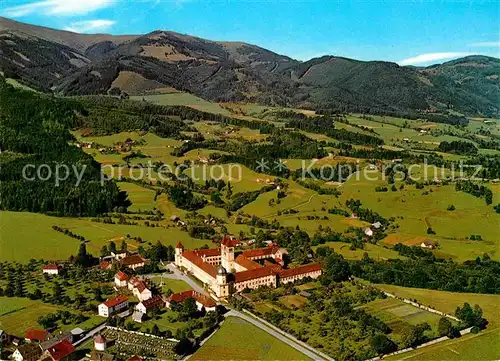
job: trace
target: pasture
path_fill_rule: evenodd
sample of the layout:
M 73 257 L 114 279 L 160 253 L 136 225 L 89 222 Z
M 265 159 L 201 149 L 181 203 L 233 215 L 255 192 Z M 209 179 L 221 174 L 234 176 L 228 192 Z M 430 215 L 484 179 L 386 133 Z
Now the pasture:
M 244 320 L 234 317 L 227 317 L 221 327 L 189 360 L 211 360 L 215 359 L 220 360 L 309 360 L 309 358 L 271 335 Z
M 137 100 L 141 101 L 144 100 L 151 103 L 161 105 L 178 105 L 187 106 L 198 110 L 207 112 L 212 113 L 226 115 L 230 115 L 230 112 L 225 109 L 217 104 L 205 100 L 194 95 L 189 93 L 179 92 L 171 92 L 173 93 L 159 94 L 155 94 L 140 96 L 131 96 L 131 100 Z
M 41 328 L 37 321 L 42 316 L 61 310 L 66 310 L 64 307 L 51 305 L 38 301 L 34 301 L 24 298 L 11 297 L 13 298 L 0 297 L 0 328 L 8 333 L 22 337 L 28 328 Z M 83 329 L 90 329 L 103 320 L 93 314 L 87 320 L 80 324 L 59 325 L 61 330 L 70 330 L 78 326 Z
M 155 191 L 145 188 L 133 183 L 123 182 L 118 182 L 118 186 L 121 191 L 126 191 L 128 195 L 128 199 L 133 203 L 128 209 L 130 212 L 145 211 L 151 211 L 154 206 L 154 201 Z
M 178 241 L 182 241 L 186 248 L 198 248 L 210 242 L 202 240 L 195 240 L 186 233 L 175 227 L 147 227 L 139 225 L 130 225 L 108 224 L 93 222 L 87 218 L 69 218 L 55 217 L 25 212 L 13 212 L 1 211 L 0 216 L 0 223 L 2 236 L 0 244 L 0 252 L 2 260 L 9 261 L 27 262 L 31 258 L 50 260 L 65 260 L 71 255 L 77 253 L 80 242 L 52 229 L 53 224 L 68 229 L 74 233 L 84 236 L 88 241 L 87 246 L 87 251 L 97 256 L 102 246 L 107 244 L 112 240 L 118 244 L 129 235 L 133 237 L 141 237 L 144 241 L 152 244 L 159 240 L 165 245 L 171 245 L 175 247 Z M 127 240 L 130 250 L 137 249 L 138 245 L 134 240 Z M 21 241 L 24 247 L 18 247 Z

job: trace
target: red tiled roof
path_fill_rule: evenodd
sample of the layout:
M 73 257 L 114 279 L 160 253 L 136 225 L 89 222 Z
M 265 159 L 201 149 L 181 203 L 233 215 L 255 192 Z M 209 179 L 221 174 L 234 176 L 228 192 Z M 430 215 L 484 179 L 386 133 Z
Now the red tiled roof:
M 60 267 L 56 264 L 51 263 L 46 265 L 43 268 L 43 270 L 58 270 L 59 268 Z
M 174 301 L 179 303 L 183 302 L 187 299 L 190 298 L 194 298 L 194 299 L 205 307 L 215 307 L 216 303 L 209 297 L 193 290 L 188 290 L 179 293 L 173 294 L 168 298 L 169 302 L 170 302 Z
M 118 305 L 128 300 L 128 298 L 127 297 L 123 295 L 120 295 L 110 299 L 103 303 L 108 307 L 108 308 L 117 306 Z
M 144 290 L 148 289 L 147 286 L 144 281 L 140 281 L 135 285 L 135 289 L 136 287 L 141 294 Z
M 264 248 L 254 249 L 245 251 L 241 254 L 244 256 L 250 259 L 254 257 L 269 256 L 271 256 L 277 253 L 280 249 L 281 248 L 277 246 L 273 246 L 275 245 Z
M 220 248 L 217 248 L 213 249 L 204 249 L 194 250 L 195 253 L 201 257 L 206 256 L 204 257 L 220 256 L 221 254 Z
M 239 240 L 231 239 L 227 236 L 222 239 L 221 244 L 226 246 L 229 247 L 233 247 L 237 246 L 240 242 Z
M 117 278 L 121 281 L 123 281 L 127 280 L 128 276 L 124 273 L 121 271 L 120 271 L 115 274 L 115 278 Z
M 212 265 L 203 261 L 202 258 L 193 251 L 187 251 L 183 253 L 183 257 L 185 258 L 192 263 L 211 276 L 215 278 L 217 274 L 217 272 L 216 268 Z
M 136 355 L 128 359 L 128 361 L 141 361 L 144 360 L 140 357 Z
M 176 248 L 184 248 L 181 242 L 179 241 L 176 246 Z
M 164 302 L 162 298 L 158 296 L 156 296 L 141 302 L 144 307 L 148 310 L 152 309 L 156 307 L 160 307 L 163 303 Z
M 258 268 L 241 272 L 235 273 L 235 283 L 238 283 L 254 279 L 256 279 L 269 276 L 275 274 L 275 272 L 270 268 L 264 267 L 260 267 L 262 268 Z
M 111 263 L 105 261 L 101 261 L 103 262 L 100 262 L 100 268 L 102 269 L 106 269 L 110 268 L 111 264 Z
M 203 305 L 206 309 L 207 308 L 215 307 L 216 305 L 215 301 L 213 300 L 209 297 L 205 295 L 201 294 L 195 292 L 195 297 L 196 301 Z
M 235 262 L 237 263 L 248 270 L 250 270 L 258 268 L 262 268 L 263 267 L 259 264 L 249 259 L 242 254 L 240 254 L 237 258 L 236 256 Z
M 267 260 L 264 261 L 264 266 L 270 268 L 274 270 L 272 271 L 278 272 L 282 270 L 282 266 L 280 264 L 276 264 L 271 262 Z M 276 260 L 278 262 L 279 262 L 277 258 Z
M 48 349 L 49 352 L 54 360 L 58 361 L 69 355 L 76 350 L 75 349 L 75 348 L 72 344 L 68 339 L 65 339 L 60 342 L 54 345 Z
M 25 339 L 38 341 L 42 341 L 46 340 L 49 335 L 49 332 L 45 330 L 33 329 L 30 328 L 26 330 L 25 335 Z
M 129 266 L 145 263 L 145 260 L 141 255 L 137 254 L 133 254 L 122 259 L 120 262 L 123 265 Z
M 194 291 L 192 290 L 188 290 L 182 292 L 173 294 L 168 298 L 169 302 L 175 301 L 176 302 L 182 302 L 186 299 L 189 298 L 193 298 L 193 295 Z
M 308 264 L 289 269 L 281 271 L 279 274 L 281 278 L 285 278 L 317 271 L 321 271 L 321 265 L 317 263 L 313 263 L 315 264 Z
M 94 341 L 95 343 L 104 344 L 106 343 L 106 339 L 100 334 L 98 334 L 94 339 Z

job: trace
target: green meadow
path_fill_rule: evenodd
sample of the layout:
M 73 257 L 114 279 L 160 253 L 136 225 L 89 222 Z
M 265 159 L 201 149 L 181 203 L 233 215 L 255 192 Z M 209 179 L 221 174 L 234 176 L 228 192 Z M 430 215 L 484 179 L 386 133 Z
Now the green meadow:
M 191 107 L 198 110 L 217 114 L 230 115 L 230 112 L 225 109 L 217 104 L 205 100 L 194 95 L 189 93 L 179 92 L 171 92 L 173 93 L 159 94 L 155 94 L 140 96 L 132 96 L 131 99 L 140 101 L 144 100 L 155 104 L 164 105 L 181 105 Z
M 309 360 L 309 358 L 303 354 L 269 334 L 244 320 L 234 317 L 227 317 L 221 327 L 194 355 L 189 358 L 192 360 L 260 360 Z

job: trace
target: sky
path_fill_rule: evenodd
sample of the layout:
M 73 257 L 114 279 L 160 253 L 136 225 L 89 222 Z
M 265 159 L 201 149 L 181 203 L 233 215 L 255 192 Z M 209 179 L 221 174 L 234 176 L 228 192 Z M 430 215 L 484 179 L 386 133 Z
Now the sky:
M 19 21 L 82 33 L 141 34 L 160 29 L 175 31 L 213 40 L 241 41 L 257 45 L 299 60 L 305 60 L 324 55 L 342 56 L 362 60 L 380 60 L 396 62 L 401 65 L 429 65 L 472 54 L 479 54 L 500 57 L 500 1 L 374 0 L 354 1 L 317 0 L 102 0 L 0 0 L 0 15 Z

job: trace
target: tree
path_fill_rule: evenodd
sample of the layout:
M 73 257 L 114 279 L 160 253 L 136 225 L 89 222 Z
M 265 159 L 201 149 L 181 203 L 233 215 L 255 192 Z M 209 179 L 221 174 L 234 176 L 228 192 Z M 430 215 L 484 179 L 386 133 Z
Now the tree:
M 109 254 L 108 247 L 105 245 L 103 245 L 100 251 L 100 256 L 103 257 L 107 256 Z
M 195 299 L 193 298 L 187 298 L 183 303 L 182 308 L 182 312 L 185 316 L 189 316 L 197 312 L 198 310 Z
M 116 253 L 116 243 L 115 245 L 114 241 L 111 241 L 109 244 L 109 252 Z
M 127 251 L 127 244 L 125 240 L 123 240 L 121 244 L 121 250 L 123 251 Z
M 370 343 L 372 348 L 378 355 L 383 354 L 387 354 L 392 352 L 396 350 L 397 348 L 396 344 L 389 338 L 386 335 L 378 333 L 371 338 Z
M 413 326 L 408 326 L 403 329 L 401 336 L 401 341 L 404 347 L 414 347 L 424 342 L 425 340 L 424 332 L 427 330 L 430 330 L 430 325 L 427 323 L 423 323 Z
M 156 336 L 159 336 L 160 334 L 160 330 L 157 324 L 154 324 L 152 328 L 151 333 Z
M 256 235 L 256 247 L 259 248 L 265 247 L 265 242 L 267 239 L 263 231 L 261 230 L 259 230 Z
M 438 332 L 439 336 L 448 336 L 452 335 L 452 332 L 453 328 L 452 323 L 445 317 L 441 317 L 443 318 L 440 318 L 438 326 Z
M 326 286 L 332 282 L 338 282 L 347 280 L 351 274 L 349 263 L 344 259 L 342 255 L 336 253 L 332 253 L 327 257 L 325 265 L 323 269 L 323 273 L 321 277 L 321 283 Z
M 473 309 L 469 303 L 464 303 L 463 308 L 457 307 L 457 308 L 455 313 L 456 317 L 463 321 L 468 327 L 475 326 L 482 328 L 484 325 L 483 316 L 482 318 L 483 313 L 482 309 L 476 304 Z

